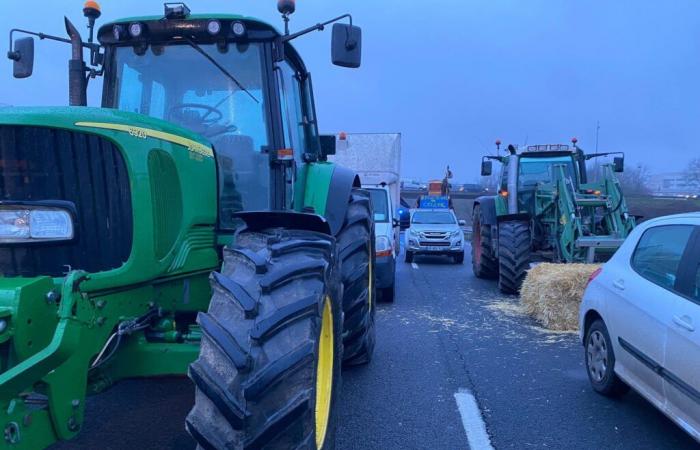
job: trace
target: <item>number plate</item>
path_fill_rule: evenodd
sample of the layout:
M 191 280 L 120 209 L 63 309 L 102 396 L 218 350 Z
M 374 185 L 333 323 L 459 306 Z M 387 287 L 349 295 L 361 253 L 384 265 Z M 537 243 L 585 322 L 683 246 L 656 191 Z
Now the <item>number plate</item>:
M 435 246 L 429 246 L 425 248 L 429 251 L 441 251 L 445 249 L 445 247 Z

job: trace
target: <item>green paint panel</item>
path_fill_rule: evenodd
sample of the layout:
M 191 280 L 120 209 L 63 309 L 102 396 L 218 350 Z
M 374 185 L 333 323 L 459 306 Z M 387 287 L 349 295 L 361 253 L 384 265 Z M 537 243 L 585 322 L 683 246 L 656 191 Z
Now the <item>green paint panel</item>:
M 315 213 L 321 215 L 325 215 L 327 198 L 330 185 L 335 165 L 327 162 L 311 163 L 306 170 L 303 207 L 313 207 Z

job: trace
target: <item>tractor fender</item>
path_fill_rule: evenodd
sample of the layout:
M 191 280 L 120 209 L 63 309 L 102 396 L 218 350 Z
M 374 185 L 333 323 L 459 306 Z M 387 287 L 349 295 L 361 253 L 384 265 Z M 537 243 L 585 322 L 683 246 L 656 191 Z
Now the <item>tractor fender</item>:
M 480 209 L 483 219 L 482 223 L 488 225 L 496 225 L 497 221 L 496 207 L 495 202 L 495 196 L 482 196 L 475 199 L 474 203 L 474 207 L 478 205 L 480 206 Z
M 325 218 L 330 228 L 331 234 L 335 236 L 339 232 L 343 225 L 345 218 L 351 192 L 353 188 L 360 188 L 361 184 L 359 176 L 353 171 L 344 167 L 339 166 L 335 166 L 332 174 L 327 195 L 325 213 Z
M 246 231 L 259 231 L 273 227 L 281 227 L 287 229 L 291 229 L 312 231 L 330 235 L 331 229 L 328 221 L 322 216 L 316 214 L 291 211 L 247 211 L 235 213 L 234 216 L 244 221 L 246 225 Z

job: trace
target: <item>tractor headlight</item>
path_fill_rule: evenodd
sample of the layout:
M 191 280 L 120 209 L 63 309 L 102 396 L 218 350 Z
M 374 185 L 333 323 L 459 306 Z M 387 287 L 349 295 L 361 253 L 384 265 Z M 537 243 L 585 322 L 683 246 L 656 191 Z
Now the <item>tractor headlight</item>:
M 10 243 L 44 241 L 63 240 L 71 240 L 74 236 L 74 228 L 71 214 L 65 209 L 40 206 L 32 207 L 21 205 L 13 206 L 0 206 L 0 243 Z

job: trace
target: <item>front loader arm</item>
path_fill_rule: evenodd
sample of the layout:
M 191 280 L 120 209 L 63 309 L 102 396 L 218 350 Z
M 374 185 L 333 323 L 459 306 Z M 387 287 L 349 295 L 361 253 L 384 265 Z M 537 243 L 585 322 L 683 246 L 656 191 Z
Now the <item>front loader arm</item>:
M 44 348 L 10 368 L 0 375 L 0 399 L 3 409 L 4 445 L 13 448 L 39 448 L 49 445 L 57 439 L 68 439 L 78 431 L 82 422 L 87 379 L 87 357 L 78 351 L 81 344 L 81 336 L 84 325 L 75 315 L 77 303 L 81 298 L 79 290 L 80 283 L 86 279 L 86 274 L 81 271 L 74 271 L 66 277 L 62 286 L 60 304 L 58 308 L 58 322 L 50 342 Z

